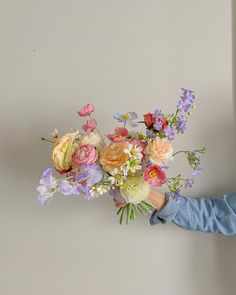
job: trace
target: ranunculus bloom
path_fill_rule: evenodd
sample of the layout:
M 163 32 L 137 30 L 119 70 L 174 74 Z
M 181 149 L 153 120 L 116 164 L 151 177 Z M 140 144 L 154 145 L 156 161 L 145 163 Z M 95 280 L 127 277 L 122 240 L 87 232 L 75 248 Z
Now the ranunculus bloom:
M 84 164 L 91 164 L 95 163 L 98 157 L 98 153 L 95 148 L 91 145 L 87 144 L 88 145 L 83 145 L 79 147 L 79 149 L 75 151 L 75 152 L 72 156 L 72 166 L 76 168 L 77 167 Z
M 137 204 L 147 199 L 150 191 L 150 185 L 146 182 L 145 181 L 142 176 L 129 176 L 124 182 L 120 190 L 122 196 L 128 203 L 132 203 Z
M 73 142 L 75 138 L 77 135 L 76 131 L 71 133 L 68 133 L 61 138 L 58 138 L 54 146 L 52 153 L 52 158 L 54 165 L 55 169 L 59 172 L 62 173 L 69 171 L 72 167 L 72 155 L 77 148 L 78 148 L 78 144 Z
M 97 123 L 96 119 L 92 118 L 90 120 L 86 121 L 86 122 L 83 126 L 82 124 L 82 129 L 86 132 L 90 133 L 91 132 L 96 128 L 97 124 Z
M 145 150 L 146 155 L 148 156 L 151 162 L 155 164 L 159 164 L 166 161 L 172 157 L 173 152 L 173 148 L 171 144 L 169 143 L 167 139 L 163 139 L 155 138 L 157 139 L 150 140 Z
M 125 128 L 121 127 L 117 127 L 114 134 L 109 134 L 108 133 L 107 138 L 110 140 L 114 142 L 120 142 L 125 141 L 128 134 L 128 130 Z
M 94 108 L 92 104 L 87 104 L 82 108 L 81 109 L 78 113 L 79 115 L 83 117 L 86 116 L 90 115 L 94 110 Z
M 164 116 L 162 119 L 162 127 L 163 129 L 166 128 L 169 122 L 168 121 Z
M 165 172 L 162 170 L 160 166 L 156 165 L 151 165 L 146 168 L 144 172 L 144 180 L 153 186 L 160 186 L 165 183 L 166 183 L 167 180 Z
M 123 151 L 128 148 L 129 143 L 127 142 L 120 142 L 118 143 L 112 143 L 102 151 L 100 161 L 102 166 L 105 171 L 110 172 L 114 170 L 116 168 L 118 169 L 128 160 L 129 156 L 128 154 Z
M 81 138 L 80 145 L 84 145 L 89 144 L 97 148 L 98 151 L 103 148 L 105 147 L 105 142 L 101 135 L 99 133 L 91 132 L 90 133 L 85 135 L 85 136 Z
M 153 115 L 151 113 L 147 113 L 149 114 L 146 114 L 142 117 L 144 117 L 144 122 L 146 123 L 147 127 L 149 127 L 156 122 L 155 116 L 154 118 Z

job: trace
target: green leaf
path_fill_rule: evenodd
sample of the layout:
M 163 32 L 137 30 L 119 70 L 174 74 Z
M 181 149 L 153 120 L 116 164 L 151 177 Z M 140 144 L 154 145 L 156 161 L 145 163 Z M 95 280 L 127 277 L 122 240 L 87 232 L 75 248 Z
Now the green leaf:
M 141 206 L 147 211 L 147 215 L 149 212 L 150 214 L 152 210 L 150 210 L 150 208 L 143 202 L 141 202 L 140 205 Z
M 146 215 L 146 213 L 143 208 L 142 208 L 140 204 L 138 204 L 137 207 L 140 212 L 144 215 Z
M 130 220 L 131 219 L 132 209 L 132 205 L 130 202 L 128 209 L 128 219 Z
M 135 209 L 136 214 L 139 215 L 139 211 L 136 204 L 133 204 L 133 205 Z
M 123 221 L 123 217 L 124 213 L 126 207 L 123 207 L 121 211 L 120 222 L 121 225 Z
M 121 213 L 122 207 L 117 211 L 117 215 L 119 215 L 120 211 Z
M 133 208 L 135 208 L 133 204 L 132 209 L 132 214 L 131 218 L 133 221 L 136 217 L 135 213 L 135 209 Z
M 149 208 L 151 209 L 149 210 L 151 210 L 155 209 L 153 205 L 147 201 L 143 201 L 144 204 Z

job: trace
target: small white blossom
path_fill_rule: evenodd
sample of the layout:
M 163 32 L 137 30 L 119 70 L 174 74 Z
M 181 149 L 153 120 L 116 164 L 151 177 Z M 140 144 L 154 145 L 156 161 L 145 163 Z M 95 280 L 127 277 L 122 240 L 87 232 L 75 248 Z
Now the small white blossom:
M 134 146 L 133 144 L 129 144 L 127 149 L 124 150 L 124 152 L 128 154 L 131 159 L 134 159 L 141 160 L 143 156 L 142 152 L 142 148 L 140 147 Z
M 101 184 L 102 185 L 98 185 L 97 190 L 100 195 L 104 195 L 103 194 L 108 192 L 108 186 Z
M 126 162 L 125 163 L 122 167 L 122 171 L 125 173 L 123 174 L 127 176 L 128 172 L 130 171 L 131 173 L 135 173 L 137 171 L 142 169 L 142 167 L 141 162 L 137 159 L 132 159 Z
M 115 185 L 120 186 L 124 183 L 123 182 L 126 178 L 122 173 L 122 171 L 121 171 L 116 168 L 117 169 L 113 169 L 115 170 L 111 172 L 112 177 L 111 175 L 108 179 L 109 182 L 111 182 L 111 184 Z
M 51 137 L 54 138 L 58 138 L 58 133 L 59 135 L 58 130 L 59 129 L 54 129 L 50 134 Z

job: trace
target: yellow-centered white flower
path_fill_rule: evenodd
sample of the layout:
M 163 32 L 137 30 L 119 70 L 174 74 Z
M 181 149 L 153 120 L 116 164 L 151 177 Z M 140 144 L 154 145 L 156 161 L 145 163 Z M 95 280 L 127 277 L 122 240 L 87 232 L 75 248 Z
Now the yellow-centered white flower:
M 142 148 L 140 147 L 134 146 L 133 144 L 129 144 L 128 146 L 129 147 L 125 149 L 124 152 L 128 154 L 131 159 L 134 159 L 141 160 L 143 156 L 142 152 Z
M 120 170 L 116 168 L 117 169 L 113 169 L 115 170 L 109 173 L 112 175 L 108 178 L 108 181 L 112 184 L 117 186 L 121 186 L 126 178 Z

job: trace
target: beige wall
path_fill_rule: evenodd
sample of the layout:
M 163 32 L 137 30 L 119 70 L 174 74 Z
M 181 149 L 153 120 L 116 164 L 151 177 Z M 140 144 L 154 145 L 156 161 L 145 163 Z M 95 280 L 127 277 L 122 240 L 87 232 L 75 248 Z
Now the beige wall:
M 57 126 L 64 133 L 71 127 L 78 127 L 81 122 L 75 113 L 87 100 L 95 104 L 97 121 L 106 133 L 115 126 L 111 115 L 117 111 L 133 110 L 141 114 L 159 106 L 168 113 L 175 108 L 181 86 L 195 89 L 198 99 L 197 108 L 189 125 L 189 131 L 176 142 L 176 148 L 207 145 L 208 152 L 203 161 L 204 175 L 200 176 L 193 191 L 185 191 L 189 195 L 213 195 L 235 190 L 235 132 L 231 69 L 231 2 L 227 0 L 125 0 L 42 0 L 38 1 L 26 0 L 0 0 L 0 82 L 1 112 L 0 117 L 1 147 L 0 260 L 0 295 L 20 295 L 125 294 L 205 295 L 234 294 L 236 286 L 235 277 L 236 269 L 235 238 L 183 231 L 172 225 L 151 227 L 144 217 L 127 226 L 119 226 L 110 198 L 105 197 L 89 202 L 80 198 L 64 198 L 59 196 L 45 209 L 36 202 L 36 188 L 40 172 L 50 165 L 50 146 L 38 139 Z M 185 173 L 191 172 L 181 161 L 177 161 L 173 173 L 179 169 Z

